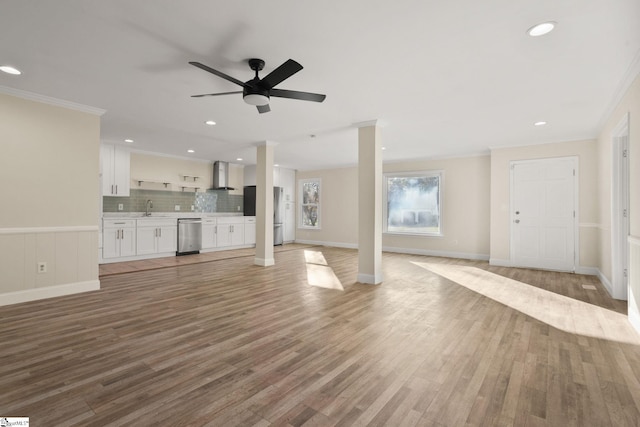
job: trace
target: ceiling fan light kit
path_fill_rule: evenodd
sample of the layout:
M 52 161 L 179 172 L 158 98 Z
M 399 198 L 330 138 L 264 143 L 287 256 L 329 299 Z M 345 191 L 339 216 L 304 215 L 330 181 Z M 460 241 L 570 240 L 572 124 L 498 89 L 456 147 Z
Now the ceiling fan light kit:
M 299 71 L 303 68 L 300 64 L 295 61 L 290 59 L 278 67 L 261 80 L 257 73 L 264 68 L 265 63 L 262 59 L 253 58 L 248 60 L 248 64 L 255 73 L 255 77 L 247 82 L 243 82 L 228 75 L 198 62 L 188 62 L 192 65 L 195 66 L 242 87 L 242 92 L 228 92 L 197 95 L 191 97 L 215 96 L 242 93 L 245 103 L 256 106 L 259 113 L 265 113 L 270 111 L 269 102 L 271 97 L 277 97 L 317 102 L 323 102 L 327 95 L 273 88 L 277 85 Z

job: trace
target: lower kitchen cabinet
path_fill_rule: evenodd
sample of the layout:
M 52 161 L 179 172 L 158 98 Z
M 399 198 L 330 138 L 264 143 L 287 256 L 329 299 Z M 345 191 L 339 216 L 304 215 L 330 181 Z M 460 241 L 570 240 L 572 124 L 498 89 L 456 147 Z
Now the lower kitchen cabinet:
M 244 232 L 244 217 L 223 217 L 217 219 L 217 247 L 240 246 L 245 245 Z
M 103 219 L 103 232 L 102 263 L 148 259 L 176 255 L 178 235 L 177 217 L 140 217 L 135 219 L 120 218 L 116 219 Z M 202 245 L 201 250 L 206 252 L 244 247 L 255 245 L 255 217 L 234 216 L 230 217 L 202 217 Z
M 202 218 L 202 250 L 215 248 L 217 245 L 217 227 L 215 218 Z
M 135 220 L 103 220 L 103 259 L 132 256 L 136 254 L 136 224 Z
M 256 218 L 251 216 L 246 216 L 248 217 L 244 217 L 244 245 L 256 245 Z
M 139 219 L 137 222 L 137 232 L 136 230 L 137 245 L 136 254 L 141 255 L 163 253 L 175 253 L 177 249 L 177 219 Z

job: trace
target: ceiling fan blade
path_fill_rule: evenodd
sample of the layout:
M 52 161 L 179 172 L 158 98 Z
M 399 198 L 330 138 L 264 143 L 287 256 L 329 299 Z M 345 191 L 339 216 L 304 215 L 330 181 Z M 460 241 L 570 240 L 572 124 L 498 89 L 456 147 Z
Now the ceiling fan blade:
M 189 64 L 211 73 L 217 76 L 234 83 L 240 86 L 245 86 L 245 83 L 235 78 L 207 66 L 198 62 L 189 62 Z
M 271 97 L 277 97 L 295 99 L 308 101 L 319 102 L 323 102 L 327 95 L 305 92 L 298 91 L 279 89 L 273 89 L 269 92 Z
M 215 96 L 223 95 L 236 94 L 243 93 L 243 91 L 234 91 L 232 92 L 217 93 L 205 94 L 193 95 L 190 97 L 196 97 Z
M 267 105 L 257 106 L 257 109 L 260 114 L 265 113 L 271 111 L 270 108 L 269 104 L 265 104 Z
M 260 80 L 260 85 L 267 89 L 271 89 L 275 86 L 293 75 L 299 71 L 303 69 L 302 65 L 291 59 L 289 59 L 266 76 Z

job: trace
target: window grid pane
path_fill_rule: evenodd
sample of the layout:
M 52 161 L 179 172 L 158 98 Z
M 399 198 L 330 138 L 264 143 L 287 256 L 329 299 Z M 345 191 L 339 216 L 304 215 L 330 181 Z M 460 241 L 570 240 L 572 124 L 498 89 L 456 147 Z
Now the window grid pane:
M 300 190 L 301 188 L 300 221 L 300 226 L 304 228 L 320 228 L 319 212 L 320 210 L 320 180 L 307 180 L 305 181 L 301 181 Z
M 440 175 L 426 174 L 417 174 L 413 176 L 386 176 L 387 208 L 387 215 L 386 232 L 395 233 L 437 235 L 441 234 L 440 221 Z

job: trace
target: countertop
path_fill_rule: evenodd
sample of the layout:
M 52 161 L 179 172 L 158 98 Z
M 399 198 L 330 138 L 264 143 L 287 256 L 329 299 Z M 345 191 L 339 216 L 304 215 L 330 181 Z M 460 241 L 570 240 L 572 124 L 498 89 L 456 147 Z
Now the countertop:
M 158 213 L 152 212 L 150 216 L 145 216 L 143 212 L 105 212 L 102 217 L 105 219 L 143 219 L 166 218 L 204 218 L 227 217 L 244 216 L 243 213 L 219 212 L 221 213 L 191 212 L 160 212 Z

